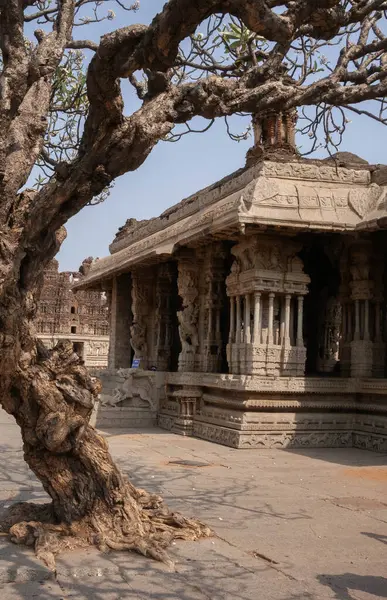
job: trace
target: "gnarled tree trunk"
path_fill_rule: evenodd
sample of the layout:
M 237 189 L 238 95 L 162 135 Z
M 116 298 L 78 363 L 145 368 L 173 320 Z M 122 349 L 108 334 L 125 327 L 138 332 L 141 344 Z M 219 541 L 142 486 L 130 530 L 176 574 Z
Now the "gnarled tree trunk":
M 102 549 L 132 549 L 160 560 L 169 561 L 164 549 L 176 538 L 193 539 L 209 534 L 209 529 L 200 523 L 170 512 L 160 497 L 135 488 L 120 472 L 110 456 L 107 443 L 88 423 L 99 388 L 99 382 L 94 381 L 80 362 L 70 342 L 61 342 L 52 350 L 47 350 L 39 340 L 35 340 L 31 331 L 31 318 L 34 313 L 34 300 L 31 292 L 22 292 L 16 282 L 0 304 L 0 320 L 2 324 L 2 334 L 0 340 L 1 403 L 5 410 L 14 416 L 21 430 L 25 460 L 52 499 L 52 504 L 38 505 L 20 503 L 11 507 L 2 523 L 2 529 L 9 532 L 13 542 L 34 546 L 37 554 L 50 568 L 55 569 L 55 554 L 65 549 L 95 545 Z

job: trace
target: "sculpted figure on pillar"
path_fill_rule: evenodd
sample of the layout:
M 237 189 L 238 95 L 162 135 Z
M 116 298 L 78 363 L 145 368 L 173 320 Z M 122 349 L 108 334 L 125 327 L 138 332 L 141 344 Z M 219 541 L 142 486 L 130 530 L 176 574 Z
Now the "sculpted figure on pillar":
M 178 262 L 178 292 L 182 302 L 182 309 L 177 313 L 179 324 L 179 332 L 182 349 L 179 359 L 179 370 L 195 370 L 195 357 L 199 343 L 198 326 L 199 307 L 198 302 L 199 293 L 198 288 L 198 267 L 194 252 L 186 251 L 180 255 Z
M 131 340 L 131 345 L 135 354 L 135 358 L 144 359 L 147 355 L 146 329 L 146 325 L 139 322 L 134 322 L 130 328 Z
M 198 307 L 190 304 L 181 311 L 178 312 L 179 332 L 182 345 L 182 350 L 185 352 L 195 352 L 199 344 L 198 337 L 197 321 L 198 319 Z
M 130 329 L 130 334 L 131 338 L 130 342 L 135 354 L 134 358 L 142 360 L 141 367 L 146 368 L 148 359 L 148 321 L 150 313 L 152 309 L 152 289 L 153 281 L 152 272 L 145 271 L 137 272 L 132 272 L 132 308 L 133 320 Z

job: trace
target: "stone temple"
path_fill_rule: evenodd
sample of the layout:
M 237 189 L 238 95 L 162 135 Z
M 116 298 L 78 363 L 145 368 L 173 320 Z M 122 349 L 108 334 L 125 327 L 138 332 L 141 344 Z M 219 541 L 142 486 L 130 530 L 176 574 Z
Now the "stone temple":
M 145 221 L 127 220 L 110 247 L 111 255 L 92 264 L 86 277 L 75 284 L 76 289 L 106 291 L 110 304 L 110 331 L 109 368 L 105 375 L 102 403 L 113 422 L 129 425 L 156 421 L 163 428 L 238 448 L 297 447 L 355 447 L 387 451 L 387 330 L 387 236 L 383 230 L 387 225 L 387 167 L 371 165 L 353 155 L 344 152 L 324 160 L 300 159 L 294 147 L 294 116 L 289 114 L 269 116 L 255 124 L 255 146 L 248 152 L 246 166 L 167 210 L 160 217 Z
M 72 341 L 75 350 L 83 360 L 86 366 L 98 369 L 106 368 L 109 343 L 109 335 L 108 308 L 105 295 L 99 291 L 81 291 L 74 295 L 72 288 L 73 284 L 82 279 L 92 262 L 91 258 L 84 260 L 79 272 L 59 272 L 58 260 L 52 260 L 44 273 L 35 322 L 37 337 L 41 339 L 46 346 L 50 348 L 54 347 L 58 341 L 64 339 Z

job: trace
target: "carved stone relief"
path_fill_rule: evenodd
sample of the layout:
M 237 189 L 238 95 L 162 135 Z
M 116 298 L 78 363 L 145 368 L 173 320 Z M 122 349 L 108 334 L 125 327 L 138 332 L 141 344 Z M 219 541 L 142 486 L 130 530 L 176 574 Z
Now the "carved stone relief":
M 179 332 L 182 349 L 179 359 L 179 370 L 186 371 L 194 371 L 196 367 L 195 361 L 199 343 L 198 320 L 199 314 L 199 305 L 198 300 L 199 296 L 198 283 L 198 264 L 193 251 L 186 251 L 178 256 L 178 292 L 182 302 L 182 309 L 177 313 L 179 325 Z
M 173 287 L 174 269 L 172 263 L 161 263 L 157 268 L 155 299 L 154 322 L 153 329 L 154 327 L 153 352 L 152 365 L 156 366 L 159 371 L 164 371 L 168 370 L 171 354 L 171 348 L 173 337 L 172 325 L 173 319 L 172 311 L 174 306 L 172 294 L 177 293 Z
M 133 317 L 130 329 L 130 342 L 134 352 L 134 358 L 140 360 L 141 368 L 147 368 L 149 357 L 149 349 L 148 345 L 149 329 L 148 331 L 149 321 L 153 311 L 153 273 L 151 269 L 132 271 L 132 286 L 131 290 L 132 296 L 132 311 Z
M 135 407 L 142 408 L 147 407 L 153 410 L 157 409 L 154 396 L 154 383 L 152 379 L 149 375 L 141 370 L 135 369 L 119 369 L 116 374 L 118 377 L 123 379 L 122 383 L 116 387 L 111 395 L 103 394 L 101 397 L 101 405 L 112 407 Z

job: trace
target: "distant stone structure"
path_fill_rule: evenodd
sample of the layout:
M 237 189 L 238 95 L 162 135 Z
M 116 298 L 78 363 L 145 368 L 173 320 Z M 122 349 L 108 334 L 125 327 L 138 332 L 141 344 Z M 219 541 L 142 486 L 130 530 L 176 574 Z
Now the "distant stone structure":
M 83 262 L 79 272 L 59 272 L 59 265 L 57 260 L 53 259 L 45 272 L 35 324 L 38 336 L 48 348 L 53 348 L 60 339 L 68 339 L 73 342 L 74 348 L 88 367 L 105 368 L 107 364 L 109 341 L 108 307 L 105 294 L 99 291 L 81 291 L 76 293 L 72 292 L 72 285 L 86 275 L 93 259 L 89 258 Z

